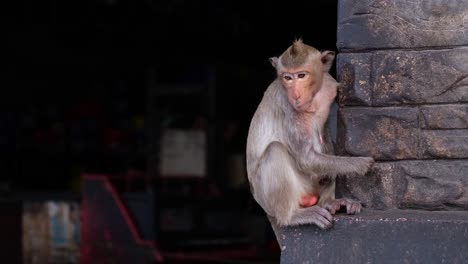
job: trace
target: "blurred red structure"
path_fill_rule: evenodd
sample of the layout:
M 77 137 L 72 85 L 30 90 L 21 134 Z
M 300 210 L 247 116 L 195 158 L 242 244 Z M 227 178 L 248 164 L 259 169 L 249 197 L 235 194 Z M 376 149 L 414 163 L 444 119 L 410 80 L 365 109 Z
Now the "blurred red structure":
M 83 175 L 83 192 L 81 210 L 81 234 L 82 236 L 80 254 L 80 261 L 82 264 L 101 263 L 106 263 L 110 261 L 114 263 L 154 263 L 163 261 L 162 255 L 154 241 L 143 239 L 132 216 L 107 176 L 103 175 Z

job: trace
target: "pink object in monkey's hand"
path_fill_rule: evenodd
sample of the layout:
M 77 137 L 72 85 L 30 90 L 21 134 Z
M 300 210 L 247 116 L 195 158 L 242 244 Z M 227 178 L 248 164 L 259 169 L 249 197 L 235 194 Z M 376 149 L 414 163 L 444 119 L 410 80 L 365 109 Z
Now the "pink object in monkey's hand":
M 319 199 L 319 196 L 314 194 L 308 195 L 309 194 L 301 196 L 300 205 L 300 206 L 304 208 L 308 207 L 312 207 L 312 206 L 316 205 Z

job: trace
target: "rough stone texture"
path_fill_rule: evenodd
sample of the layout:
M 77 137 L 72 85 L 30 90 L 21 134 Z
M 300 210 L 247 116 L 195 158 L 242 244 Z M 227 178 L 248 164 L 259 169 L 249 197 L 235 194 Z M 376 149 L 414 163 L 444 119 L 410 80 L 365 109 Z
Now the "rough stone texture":
M 338 144 L 342 150 L 339 152 L 349 154 L 355 156 L 371 156 L 378 160 L 415 159 L 419 157 L 418 148 L 419 133 L 418 124 L 418 114 L 419 112 L 417 108 L 403 107 L 380 108 L 372 109 L 362 107 L 356 107 L 352 108 L 341 108 L 339 114 L 339 123 L 338 132 L 341 136 L 338 140 Z
M 466 110 L 467 106 L 450 106 L 438 105 L 440 111 L 435 113 L 435 107 L 422 107 L 421 111 L 416 107 L 387 107 L 383 108 L 351 107 L 339 109 L 339 117 L 338 132 L 340 136 L 337 141 L 339 153 L 356 156 L 371 156 L 378 160 L 426 159 L 444 158 L 455 159 L 468 158 L 468 130 L 461 129 L 443 130 L 423 130 L 429 127 L 453 128 L 463 126 L 464 119 L 460 115 L 453 117 L 449 114 L 460 109 Z M 432 113 L 426 109 L 432 109 Z M 429 119 L 428 115 L 432 115 Z
M 353 50 L 399 48 L 438 47 L 468 45 L 468 1 L 460 0 L 416 0 L 412 1 L 402 0 L 361 0 L 359 1 L 339 1 L 338 10 L 338 40 L 337 45 L 340 50 Z
M 283 228 L 282 243 L 281 264 L 295 263 L 344 263 L 348 264 L 375 263 L 417 263 L 466 263 L 468 256 L 468 212 L 430 212 L 411 210 L 374 211 L 366 210 L 355 216 L 337 215 L 333 229 L 324 231 L 313 225 L 306 225 L 295 227 Z
M 468 158 L 468 130 L 435 130 L 433 131 L 423 131 L 421 134 L 421 142 L 422 158 Z
M 354 196 L 371 208 L 419 208 L 433 210 L 468 210 L 468 0 L 369 0 L 355 1 L 339 0 L 338 5 L 338 35 L 337 79 L 341 84 L 339 88 L 339 105 L 337 141 L 338 155 L 373 156 L 378 162 L 367 177 L 338 180 L 338 189 L 343 195 Z
M 386 106 L 406 104 L 445 103 L 455 103 L 468 102 L 468 46 L 454 49 L 425 51 L 378 51 L 370 53 L 339 53 L 337 62 L 338 79 L 341 83 L 339 101 L 341 106 Z
M 399 171 L 396 167 L 396 162 L 377 162 L 373 167 L 370 173 L 362 177 L 355 177 L 351 176 L 347 177 L 338 177 L 336 188 L 337 197 L 343 197 L 352 198 L 360 201 L 364 207 L 382 210 L 398 207 L 398 198 L 396 194 L 404 192 L 404 176 L 398 174 Z M 394 190 L 397 188 L 401 188 L 398 190 Z
M 340 83 L 339 90 L 339 101 L 340 105 L 353 106 L 372 106 L 372 94 L 374 89 L 372 89 L 372 53 L 351 54 L 341 53 L 337 57 L 337 76 Z
M 341 196 L 352 197 L 361 201 L 364 206 L 375 209 L 406 208 L 437 210 L 468 210 L 468 166 L 468 160 L 414 160 L 410 161 L 384 162 L 377 162 L 370 173 L 363 177 L 346 177 L 338 178 L 337 189 Z
M 421 107 L 420 120 L 421 122 L 420 127 L 424 129 L 464 129 L 468 128 L 468 104 L 462 105 L 447 105 L 443 106 L 439 105 L 430 105 Z

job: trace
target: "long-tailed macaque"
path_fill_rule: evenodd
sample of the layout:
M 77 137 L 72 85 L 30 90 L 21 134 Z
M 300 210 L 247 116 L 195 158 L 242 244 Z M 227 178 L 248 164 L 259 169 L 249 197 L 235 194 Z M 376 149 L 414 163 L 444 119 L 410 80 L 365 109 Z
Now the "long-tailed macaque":
M 333 155 L 333 146 L 326 125 L 330 109 L 337 92 L 337 81 L 328 73 L 335 57 L 335 53 L 330 51 L 321 52 L 297 39 L 279 58 L 275 57 L 269 59 L 277 72 L 277 77 L 267 89 L 251 121 L 247 142 L 247 172 L 253 196 L 266 213 L 278 238 L 278 226 L 290 226 L 313 223 L 323 229 L 327 229 L 333 226 L 333 214 L 342 207 L 350 214 L 360 213 L 361 208 L 360 202 L 345 198 L 335 199 L 335 177 L 339 175 L 364 175 L 375 161 L 369 157 L 342 157 Z

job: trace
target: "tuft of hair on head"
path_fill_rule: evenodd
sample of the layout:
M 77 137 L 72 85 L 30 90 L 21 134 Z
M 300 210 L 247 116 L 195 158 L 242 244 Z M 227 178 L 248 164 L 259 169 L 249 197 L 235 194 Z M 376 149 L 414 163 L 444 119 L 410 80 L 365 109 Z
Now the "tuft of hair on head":
M 299 38 L 294 40 L 293 44 L 281 55 L 281 63 L 284 67 L 291 68 L 302 66 L 307 60 L 310 54 L 317 51 L 316 50 L 316 49 L 303 43 L 302 38 Z
M 291 56 L 294 56 L 298 54 L 302 51 L 304 47 L 304 42 L 303 44 L 302 38 L 297 38 L 299 39 L 295 39 L 291 47 L 288 49 Z

